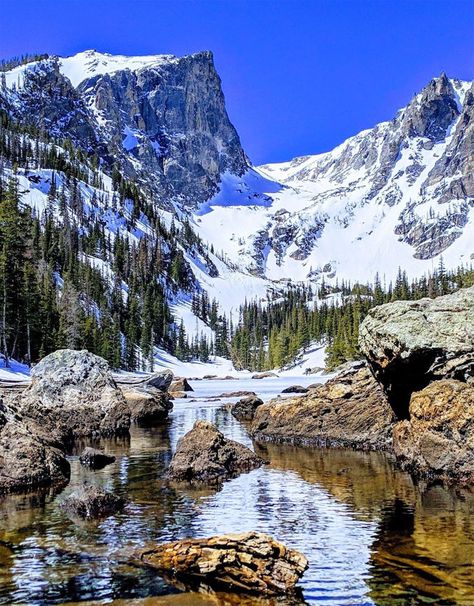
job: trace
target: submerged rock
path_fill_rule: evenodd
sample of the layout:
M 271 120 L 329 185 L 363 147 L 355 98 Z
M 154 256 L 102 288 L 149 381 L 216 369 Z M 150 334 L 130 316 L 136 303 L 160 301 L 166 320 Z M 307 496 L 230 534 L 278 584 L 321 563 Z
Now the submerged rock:
M 222 393 L 215 397 L 218 399 L 229 398 L 233 398 L 251 396 L 256 396 L 256 393 L 252 391 L 242 390 L 241 391 L 227 392 Z
M 432 381 L 447 378 L 465 381 L 474 376 L 474 286 L 433 300 L 427 298 L 416 301 L 398 301 L 373 308 L 360 326 L 359 345 L 377 379 L 381 383 L 398 418 L 405 419 L 410 415 L 408 410 L 411 394 L 424 388 Z
M 260 406 L 256 410 L 251 430 L 252 436 L 258 441 L 274 441 L 305 445 L 310 444 L 321 446 L 348 447 L 366 450 L 390 450 L 391 446 L 394 415 L 381 388 L 364 363 L 355 363 L 348 367 L 337 376 L 311 390 L 305 395 L 287 399 L 278 398 Z
M 241 399 L 235 404 L 231 406 L 231 413 L 235 418 L 239 420 L 250 421 L 252 420 L 258 407 L 262 405 L 263 401 L 259 398 L 255 396 L 248 396 Z
M 87 519 L 103 518 L 118 512 L 125 506 L 125 500 L 121 497 L 94 486 L 83 486 L 71 494 L 63 500 L 60 506 L 69 516 Z
M 187 539 L 155 546 L 139 552 L 136 557 L 140 562 L 163 573 L 167 573 L 178 581 L 192 581 L 236 592 L 266 596 L 279 596 L 293 592 L 298 581 L 308 567 L 308 562 L 305 556 L 299 552 L 286 547 L 268 535 L 257 532 L 224 535 L 201 539 Z
M 108 364 L 105 360 L 87 351 L 66 350 L 57 351 L 47 356 L 31 370 L 32 380 L 31 386 L 18 395 L 15 401 L 19 411 L 23 416 L 32 419 L 49 431 L 60 433 L 62 442 L 68 442 L 78 437 L 115 435 L 128 431 L 130 424 L 130 412 L 123 396 L 112 377 Z
M 148 426 L 161 422 L 166 419 L 173 405 L 168 394 L 154 387 L 138 386 L 123 386 L 122 392 L 125 399 L 130 410 L 131 420 L 139 425 Z
M 94 469 L 101 469 L 109 464 L 113 463 L 116 459 L 115 456 L 107 454 L 101 450 L 92 448 L 90 447 L 86 447 L 79 457 L 79 460 L 82 465 Z
M 246 472 L 261 466 L 265 462 L 248 448 L 240 443 L 228 439 L 210 422 L 200 420 L 195 422 L 194 427 L 178 441 L 176 452 L 173 457 L 168 472 L 169 479 L 181 482 L 218 482 L 238 475 L 242 472 Z
M 474 385 L 452 380 L 440 380 L 432 383 L 424 389 L 412 395 L 409 407 L 410 419 L 402 421 L 395 425 L 393 435 L 394 451 L 397 459 L 403 468 L 422 478 L 470 484 L 474 484 Z
M 48 436 L 44 429 L 30 420 L 24 420 L 13 410 L 6 406 L 0 401 L 0 493 L 15 492 L 24 492 L 44 486 L 56 485 L 60 486 L 68 483 L 70 475 L 70 465 L 61 449 L 54 446 L 54 436 Z

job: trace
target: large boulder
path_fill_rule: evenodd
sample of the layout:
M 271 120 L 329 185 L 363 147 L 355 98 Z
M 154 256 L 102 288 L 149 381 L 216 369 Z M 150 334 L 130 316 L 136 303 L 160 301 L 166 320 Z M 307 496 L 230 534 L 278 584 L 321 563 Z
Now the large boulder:
M 132 422 L 142 426 L 150 426 L 163 421 L 168 415 L 173 406 L 168 393 L 153 387 L 141 386 L 123 386 L 122 392 L 129 408 Z
M 33 368 L 31 373 L 32 379 L 31 386 L 18 395 L 16 402 L 18 409 L 23 416 L 34 420 L 40 425 L 54 432 L 60 433 L 64 442 L 68 442 L 78 437 L 89 436 L 109 436 L 127 432 L 130 425 L 130 412 L 121 391 L 113 380 L 107 361 L 87 351 L 66 350 L 57 351 L 47 356 Z
M 36 426 L 34 422 L 26 422 L 14 411 L 8 408 L 0 400 L 0 493 L 13 492 L 26 492 L 43 486 L 56 485 L 60 486 L 65 484 L 69 481 L 70 473 L 70 465 L 61 449 L 54 446 L 54 440 L 40 426 Z
M 95 486 L 87 486 L 85 485 L 73 492 L 60 503 L 60 508 L 73 518 L 77 517 L 85 519 L 92 519 L 103 518 L 114 514 L 121 510 L 125 504 L 125 500 L 121 497 L 109 492 Z
M 449 378 L 465 381 L 474 376 L 474 286 L 433 300 L 427 298 L 416 301 L 398 301 L 373 308 L 361 324 L 359 334 L 359 345 L 377 379 L 381 383 L 398 418 L 403 419 L 408 418 L 409 413 L 408 408 L 411 394 L 422 389 L 434 380 Z
M 237 419 L 241 421 L 251 421 L 254 417 L 257 408 L 263 404 L 263 401 L 259 398 L 255 396 L 248 396 L 239 400 L 236 404 L 232 405 L 231 410 L 231 414 Z
M 265 462 L 251 450 L 242 444 L 228 439 L 210 422 L 200 420 L 195 422 L 193 428 L 178 441 L 176 452 L 173 457 L 168 472 L 169 479 L 180 482 L 203 482 L 214 483 L 233 477 L 261 466 Z
M 394 452 L 402 467 L 419 477 L 450 482 L 455 481 L 468 484 L 474 484 L 474 385 L 453 380 L 441 380 L 432 383 L 422 390 L 412 395 L 409 407 L 410 419 L 401 421 L 395 425 L 393 436 Z
M 229 591 L 266 596 L 279 596 L 294 592 L 296 584 L 308 567 L 308 562 L 305 556 L 296 550 L 290 549 L 265 534 L 257 532 L 238 533 L 199 539 L 189 539 L 153 546 L 138 553 L 137 560 L 143 564 L 169 576 L 173 580 L 186 582 L 193 581 Z
M 288 399 L 278 398 L 260 406 L 256 410 L 251 429 L 253 438 L 259 441 L 270 441 L 291 443 L 295 444 L 355 448 L 365 450 L 390 450 L 394 415 L 381 388 L 364 363 L 356 363 L 346 367 L 342 372 L 326 383 L 319 385 L 304 395 Z

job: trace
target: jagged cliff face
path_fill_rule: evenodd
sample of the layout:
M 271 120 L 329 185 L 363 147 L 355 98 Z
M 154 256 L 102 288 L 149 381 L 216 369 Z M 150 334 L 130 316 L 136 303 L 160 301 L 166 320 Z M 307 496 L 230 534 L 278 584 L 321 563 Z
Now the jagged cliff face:
M 124 173 L 142 183 L 164 207 L 171 208 L 171 201 L 191 208 L 216 193 L 222 176 L 226 171 L 239 176 L 247 169 L 247 161 L 237 133 L 228 118 L 220 80 L 214 67 L 212 53 L 204 52 L 180 58 L 169 56 L 141 57 L 118 57 L 87 51 L 70 58 L 53 58 L 18 68 L 7 75 L 7 87 L 3 91 L 3 103 L 31 122 L 57 136 L 69 137 L 77 144 L 90 151 L 95 151 L 108 162 L 119 162 Z
M 431 271 L 442 253 L 446 265 L 469 264 L 474 258 L 472 227 L 474 223 L 474 140 L 473 131 L 474 85 L 470 82 L 451 80 L 443 74 L 431 82 L 389 122 L 384 122 L 349 139 L 330 152 L 314 156 L 301 157 L 285 163 L 262 166 L 257 170 L 262 177 L 282 183 L 281 189 L 270 194 L 272 201 L 270 205 L 257 200 L 257 208 L 242 210 L 240 214 L 241 231 L 236 239 L 225 227 L 236 222 L 231 210 L 210 205 L 218 215 L 222 241 L 238 242 L 240 246 L 233 246 L 232 256 L 254 273 L 276 279 L 329 279 L 372 280 L 376 272 L 392 280 L 399 266 L 407 269 L 413 277 Z M 248 197 L 249 189 L 245 181 L 238 187 Z M 204 231 L 208 232 L 206 215 L 201 220 Z M 270 187 L 264 183 L 262 192 L 270 192 Z M 233 204 L 239 204 L 239 197 L 235 195 Z
M 413 278 L 433 269 L 442 254 L 446 266 L 472 263 L 474 256 L 472 233 L 474 222 L 474 84 L 450 79 L 444 74 L 433 80 L 390 120 L 350 138 L 330 152 L 252 169 L 248 164 L 238 136 L 227 115 L 220 81 L 209 52 L 179 58 L 167 55 L 144 57 L 119 57 L 88 51 L 69 58 L 53 58 L 17 68 L 6 74 L 6 83 L 0 87 L 0 104 L 23 121 L 29 121 L 60 137 L 67 136 L 86 150 L 96 152 L 107 166 L 118 162 L 122 171 L 151 193 L 155 203 L 166 210 L 187 209 L 194 229 L 217 250 L 232 272 L 243 271 L 269 280 L 372 280 L 377 272 L 390 281 L 402 266 Z

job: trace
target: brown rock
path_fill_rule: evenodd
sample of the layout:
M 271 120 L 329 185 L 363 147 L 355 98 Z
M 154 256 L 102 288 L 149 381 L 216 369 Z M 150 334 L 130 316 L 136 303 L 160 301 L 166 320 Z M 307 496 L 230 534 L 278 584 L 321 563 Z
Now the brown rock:
M 382 390 L 364 363 L 356 363 L 346 369 L 334 378 L 301 396 L 287 399 L 276 399 L 257 408 L 251 428 L 252 436 L 258 441 L 271 441 L 292 443 L 301 445 L 312 444 L 320 446 L 348 447 L 366 450 L 390 450 L 394 417 L 393 413 Z
M 441 380 L 432 383 L 424 389 L 412 395 L 409 408 L 410 419 L 402 421 L 395 425 L 393 435 L 394 452 L 401 466 L 416 476 L 429 479 L 435 479 L 447 482 L 456 481 L 460 483 L 474 484 L 474 385 L 452 380 Z
M 255 414 L 256 409 L 263 404 L 263 401 L 259 398 L 255 396 L 248 396 L 243 398 L 233 405 L 231 405 L 231 413 L 237 420 L 251 421 Z
M 261 373 L 257 373 L 251 376 L 251 379 L 258 380 L 266 378 L 271 378 L 280 376 L 275 373 L 271 372 L 263 372 Z
M 61 486 L 67 484 L 70 474 L 70 465 L 61 449 L 55 446 L 55 436 L 49 436 L 42 428 L 32 421 L 22 419 L 17 412 L 7 407 L 0 400 L 0 493 L 15 492 L 25 492 L 43 486 Z
M 168 574 L 178 581 L 189 580 L 236 592 L 266 596 L 278 596 L 293 592 L 298 581 L 308 567 L 308 562 L 304 555 L 295 550 L 289 549 L 266 534 L 256 532 L 240 533 L 201 539 L 186 539 L 149 548 L 137 554 L 137 559 L 147 566 Z
M 123 386 L 122 392 L 130 410 L 131 416 L 131 420 L 139 425 L 148 426 L 161 422 L 167 418 L 169 412 L 173 406 L 168 394 L 156 388 L 150 387 L 127 387 Z
M 174 394 L 174 392 L 190 392 L 194 391 L 186 378 L 179 378 L 179 377 L 174 379 L 171 383 L 169 387 L 169 391 Z
M 261 466 L 265 462 L 248 448 L 240 443 L 228 439 L 210 422 L 200 420 L 195 422 L 193 429 L 183 436 L 178 442 L 176 452 L 173 457 L 168 472 L 168 478 L 180 482 L 218 482 L 238 475 L 242 472 L 246 472 Z

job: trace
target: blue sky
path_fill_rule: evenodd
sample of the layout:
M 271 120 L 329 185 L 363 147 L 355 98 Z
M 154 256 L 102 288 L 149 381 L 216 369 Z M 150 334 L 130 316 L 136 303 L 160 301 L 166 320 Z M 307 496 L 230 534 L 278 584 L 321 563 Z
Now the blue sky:
M 254 163 L 286 160 L 294 156 L 327 151 L 358 131 L 388 119 L 433 77 L 445 70 L 450 77 L 474 79 L 474 0 L 468 0 L 251 0 L 2 0 L 2 15 L 0 19 L 0 57 L 6 58 L 27 52 L 46 52 L 66 55 L 90 48 L 112 53 L 131 54 L 170 53 L 180 55 L 207 49 L 214 51 L 216 65 L 222 79 L 229 113 L 240 134 L 244 147 Z

